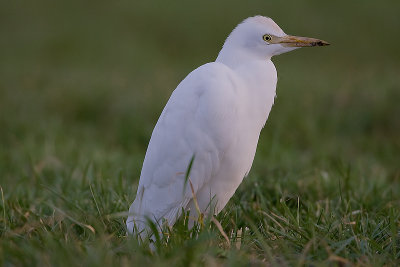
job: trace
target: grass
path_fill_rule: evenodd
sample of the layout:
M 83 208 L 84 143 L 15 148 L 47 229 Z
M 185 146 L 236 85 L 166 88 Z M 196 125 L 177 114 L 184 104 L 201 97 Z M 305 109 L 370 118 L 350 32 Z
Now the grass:
M 276 3 L 227 1 L 194 3 L 175 1 L 146 3 L 125 1 L 89 3 L 44 0 L 32 2 L 9 2 L 0 4 L 0 229 L 0 265 L 24 265 L 91 266 L 104 265 L 217 266 L 221 265 L 330 266 L 395 266 L 400 264 L 400 105 L 400 55 L 397 51 L 400 38 L 395 34 L 400 26 L 397 11 L 400 7 L 397 1 L 373 1 L 353 2 L 289 1 Z M 126 236 L 124 215 L 135 196 L 141 165 L 152 129 L 172 90 L 192 69 L 215 58 L 226 36 L 235 24 L 253 14 L 271 15 L 288 33 L 322 38 L 334 44 L 326 48 L 305 49 L 277 57 L 274 61 L 278 70 L 278 97 L 261 136 L 253 168 L 226 207 L 216 218 L 229 238 L 229 245 L 214 221 L 206 221 L 202 229 L 187 230 L 184 217 L 171 229 L 165 229 L 170 237 L 161 236 L 154 254 L 134 238 Z

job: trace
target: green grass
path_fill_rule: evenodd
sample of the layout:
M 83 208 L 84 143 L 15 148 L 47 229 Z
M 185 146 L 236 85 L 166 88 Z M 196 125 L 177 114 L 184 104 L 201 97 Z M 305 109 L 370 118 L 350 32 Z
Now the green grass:
M 255 1 L 249 2 L 229 1 L 189 3 L 181 1 L 132 2 L 123 0 L 112 2 L 82 3 L 78 1 L 8 1 L 0 4 L 0 262 L 3 266 L 21 265 L 90 266 L 116 265 L 217 266 L 221 265 L 330 266 L 395 266 L 400 264 L 400 70 L 398 1 L 336 1 L 329 3 L 318 1 Z M 253 168 L 225 209 L 217 217 L 229 239 L 229 246 L 214 223 L 207 221 L 201 230 L 186 230 L 183 217 L 169 233 L 169 239 L 161 237 L 154 254 L 134 238 L 126 236 L 124 215 L 135 196 L 141 165 L 151 132 L 162 109 L 173 89 L 192 69 L 215 58 L 226 36 L 239 21 L 254 14 L 270 15 L 289 33 L 321 38 L 333 43 L 331 47 L 304 49 L 274 58 L 279 78 L 277 99 L 261 136 Z

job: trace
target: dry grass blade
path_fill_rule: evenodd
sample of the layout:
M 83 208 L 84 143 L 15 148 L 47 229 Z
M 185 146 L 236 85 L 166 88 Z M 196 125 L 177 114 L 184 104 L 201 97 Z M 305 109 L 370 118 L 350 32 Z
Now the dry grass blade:
M 242 241 L 242 236 L 243 228 L 241 228 L 237 230 L 236 237 L 235 246 L 237 250 L 240 250 Z
M 95 228 L 90 225 L 80 222 L 56 207 L 49 205 L 50 206 L 55 210 L 76 224 L 81 226 L 82 227 L 86 228 L 92 232 L 94 234 L 96 233 Z
M 100 217 L 102 222 L 105 227 L 106 227 L 106 225 L 104 221 L 100 210 L 96 199 L 93 191 L 92 185 L 90 184 L 89 186 L 91 193 L 92 196 L 97 210 L 99 214 L 99 218 Z
M 3 211 L 4 227 L 5 230 L 7 227 L 6 214 L 6 210 L 4 196 L 3 190 L 2 186 L 0 186 L 1 196 L 2 197 Z
M 200 217 L 202 215 L 198 203 L 194 189 L 193 185 L 189 177 L 188 181 L 189 181 L 192 193 L 193 199 L 195 206 L 196 210 Z
M 212 221 L 217 227 L 223 237 L 225 238 L 227 246 L 228 246 L 229 249 L 230 247 L 230 241 L 227 235 L 224 231 L 221 224 L 220 223 L 213 215 L 211 219 Z

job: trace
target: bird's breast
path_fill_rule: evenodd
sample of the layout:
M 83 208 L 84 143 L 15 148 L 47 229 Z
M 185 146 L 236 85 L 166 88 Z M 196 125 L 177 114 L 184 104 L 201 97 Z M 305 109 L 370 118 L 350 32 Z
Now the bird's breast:
M 237 188 L 249 171 L 252 165 L 256 150 L 260 133 L 268 117 L 274 101 L 277 78 L 275 67 L 272 63 L 258 62 L 253 64 L 245 66 L 236 70 L 236 76 L 240 78 L 237 94 L 237 111 L 234 125 L 231 127 L 234 132 L 229 148 L 225 151 L 224 156 L 221 161 L 218 173 L 210 184 L 216 194 L 219 201 L 218 208 L 222 208 L 233 194 Z
M 269 60 L 267 61 L 256 61 L 243 66 L 237 70 L 243 81 L 244 86 L 242 96 L 245 107 L 243 111 L 243 115 L 248 122 L 254 124 L 254 127 L 258 127 L 258 134 L 264 125 L 267 119 L 275 99 L 276 92 L 277 76 L 276 70 L 274 64 Z

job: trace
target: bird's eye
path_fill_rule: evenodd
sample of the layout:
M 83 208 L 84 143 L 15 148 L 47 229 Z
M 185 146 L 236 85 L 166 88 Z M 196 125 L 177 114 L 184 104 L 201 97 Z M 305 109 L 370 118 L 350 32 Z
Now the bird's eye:
M 272 35 L 267 34 L 263 35 L 263 40 L 267 42 L 271 41 L 272 37 L 270 36 Z

